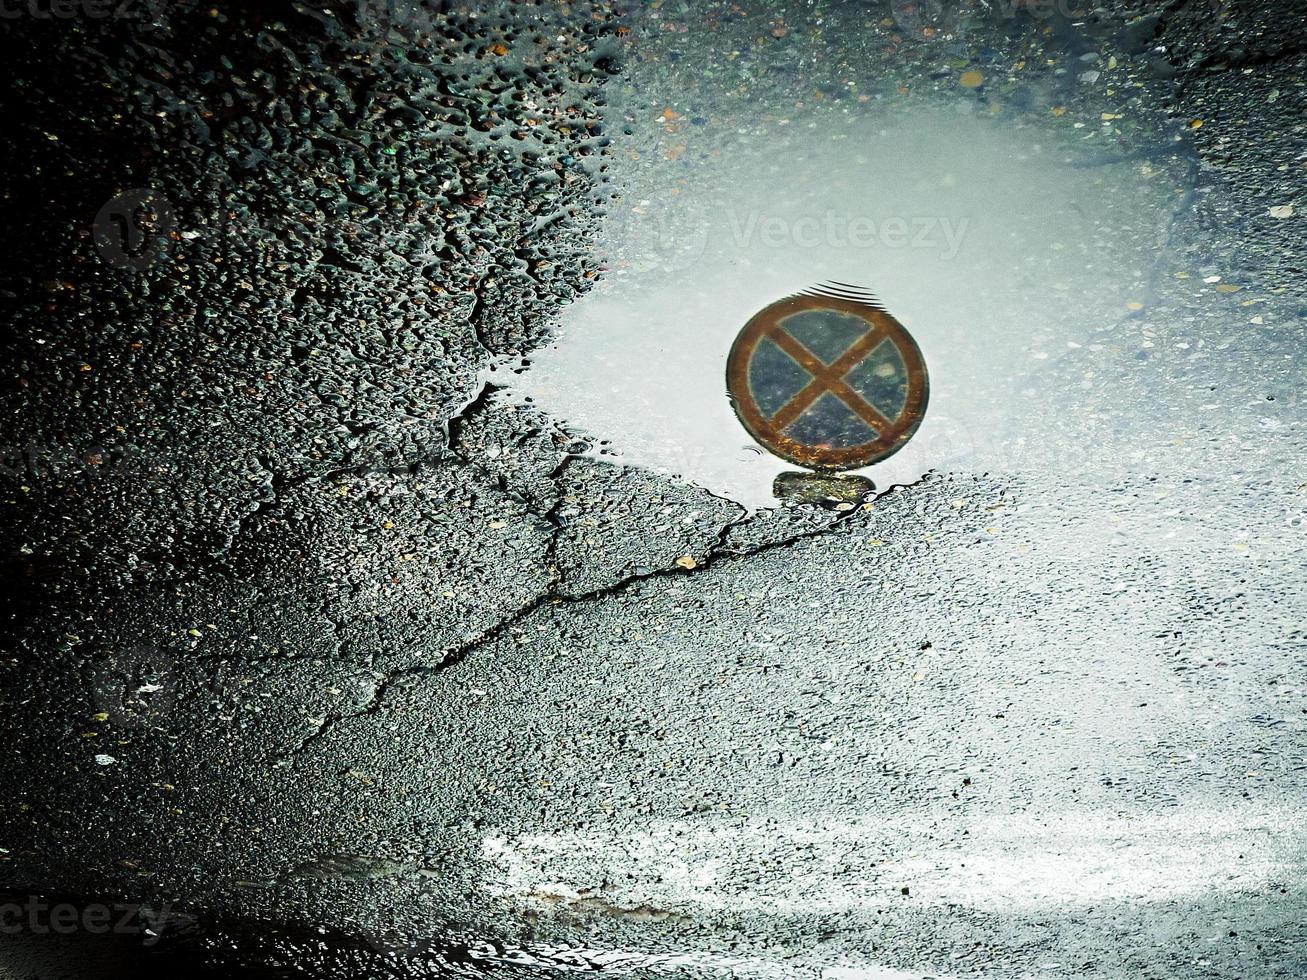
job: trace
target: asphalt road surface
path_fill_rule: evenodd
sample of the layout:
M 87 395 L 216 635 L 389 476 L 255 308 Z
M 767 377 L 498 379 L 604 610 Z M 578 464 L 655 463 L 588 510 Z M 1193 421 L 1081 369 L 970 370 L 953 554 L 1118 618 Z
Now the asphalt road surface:
M 161 976 L 360 978 L 558 976 L 880 978 L 1297 978 L 1307 975 L 1307 566 L 1304 23 L 1302 3 L 942 2 L 505 4 L 140 3 L 12 6 L 0 27 L 6 67 L 3 456 L 7 593 L 0 673 L 0 975 L 20 980 Z M 930 413 L 908 449 L 864 473 L 878 489 L 854 501 L 771 492 L 785 465 L 758 452 L 733 416 L 720 378 L 730 342 L 751 312 L 826 278 L 871 288 L 917 337 L 933 375 Z

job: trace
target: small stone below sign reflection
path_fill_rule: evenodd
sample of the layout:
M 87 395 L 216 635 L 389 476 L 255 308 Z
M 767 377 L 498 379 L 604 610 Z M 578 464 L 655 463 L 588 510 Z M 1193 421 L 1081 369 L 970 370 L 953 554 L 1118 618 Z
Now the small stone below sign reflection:
M 872 499 L 875 492 L 875 483 L 867 477 L 858 475 L 795 471 L 787 471 L 777 475 L 773 484 L 773 495 L 787 504 L 813 504 L 840 511 L 850 510 Z

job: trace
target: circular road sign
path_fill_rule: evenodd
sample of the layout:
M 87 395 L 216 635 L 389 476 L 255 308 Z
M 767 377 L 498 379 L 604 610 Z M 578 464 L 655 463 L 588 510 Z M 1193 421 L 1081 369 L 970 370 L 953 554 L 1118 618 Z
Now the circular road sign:
M 844 470 L 862 467 L 893 455 L 912 437 L 924 416 L 929 396 L 928 372 L 919 347 L 900 323 L 870 294 L 855 287 L 832 283 L 777 301 L 755 314 L 736 337 L 727 361 L 727 388 L 738 418 L 753 438 L 779 458 L 814 470 Z

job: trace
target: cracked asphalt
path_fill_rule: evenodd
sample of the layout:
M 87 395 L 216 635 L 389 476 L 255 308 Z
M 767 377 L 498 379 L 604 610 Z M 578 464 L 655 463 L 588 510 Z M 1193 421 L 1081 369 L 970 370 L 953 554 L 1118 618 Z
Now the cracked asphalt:
M 0 974 L 24 980 L 113 976 L 518 977 L 585 971 L 668 977 L 1300 978 L 1307 970 L 1302 813 L 1307 768 L 1303 221 L 1305 17 L 1302 3 L 1021 3 L 197 4 L 185 0 L 107 15 L 5 16 L 5 235 L 4 552 L 9 584 L 0 672 L 5 793 L 0 801 L 0 891 L 74 903 L 123 902 L 159 918 L 152 933 L 50 935 L 0 919 Z M 759 499 L 756 459 L 717 464 L 742 444 L 717 379 L 740 301 L 805 270 L 796 255 L 724 250 L 705 201 L 801 201 L 809 171 L 766 169 L 766 155 L 831 136 L 811 157 L 836 188 L 869 133 L 894 134 L 881 179 L 915 202 L 943 157 L 979 182 L 957 263 L 920 285 L 911 250 L 877 258 L 939 382 L 919 447 L 869 474 L 880 490 L 852 506 Z M 1025 166 L 1044 149 L 1091 207 L 1077 231 Z M 113 217 L 139 188 L 166 204 L 130 257 Z M 659 320 L 707 325 L 673 351 Z M 1052 227 L 1047 253 L 1024 250 Z

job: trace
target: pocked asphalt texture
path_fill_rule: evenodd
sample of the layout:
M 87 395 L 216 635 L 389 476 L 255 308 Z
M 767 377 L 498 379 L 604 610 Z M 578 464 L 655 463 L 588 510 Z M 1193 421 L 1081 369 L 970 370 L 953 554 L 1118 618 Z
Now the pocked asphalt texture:
M 5 299 L 9 308 L 5 550 L 12 587 L 3 668 L 4 783 L 0 886 L 170 906 L 178 936 L 153 955 L 292 976 L 535 976 L 580 963 L 651 976 L 906 976 L 1295 977 L 1303 974 L 1304 665 L 1301 208 L 1303 67 L 1301 5 L 1189 3 L 1138 11 L 1114 4 L 1082 17 L 1017 9 L 950 22 L 951 9 L 755 6 L 451 9 L 430 19 L 380 8 L 183 4 L 136 19 L 9 21 Z M 1126 469 L 1050 465 L 1044 475 L 935 474 L 846 514 L 800 506 L 755 515 L 687 484 L 612 463 L 598 434 L 497 398 L 482 369 L 525 370 L 563 305 L 603 271 L 589 246 L 623 147 L 651 124 L 613 116 L 604 94 L 638 63 L 700 79 L 702 99 L 747 112 L 736 85 L 854 100 L 832 81 L 855 70 L 873 99 L 955 89 L 964 72 L 1022 63 L 1051 77 L 1066 56 L 1111 58 L 1137 82 L 1136 99 L 1193 146 L 1196 181 L 1159 249 L 1243 283 L 1259 304 L 1159 274 L 1147 310 L 1165 338 L 1219 347 L 1209 359 L 1122 356 L 1088 377 L 1073 360 L 1047 366 L 1067 379 L 1066 434 L 1050 457 L 1141 454 Z M 91 225 L 106 201 L 143 186 L 170 201 L 176 225 L 161 261 L 139 273 L 106 262 Z M 103 947 L 80 945 L 53 968 L 19 936 L 8 944 L 15 976 L 75 976 Z

